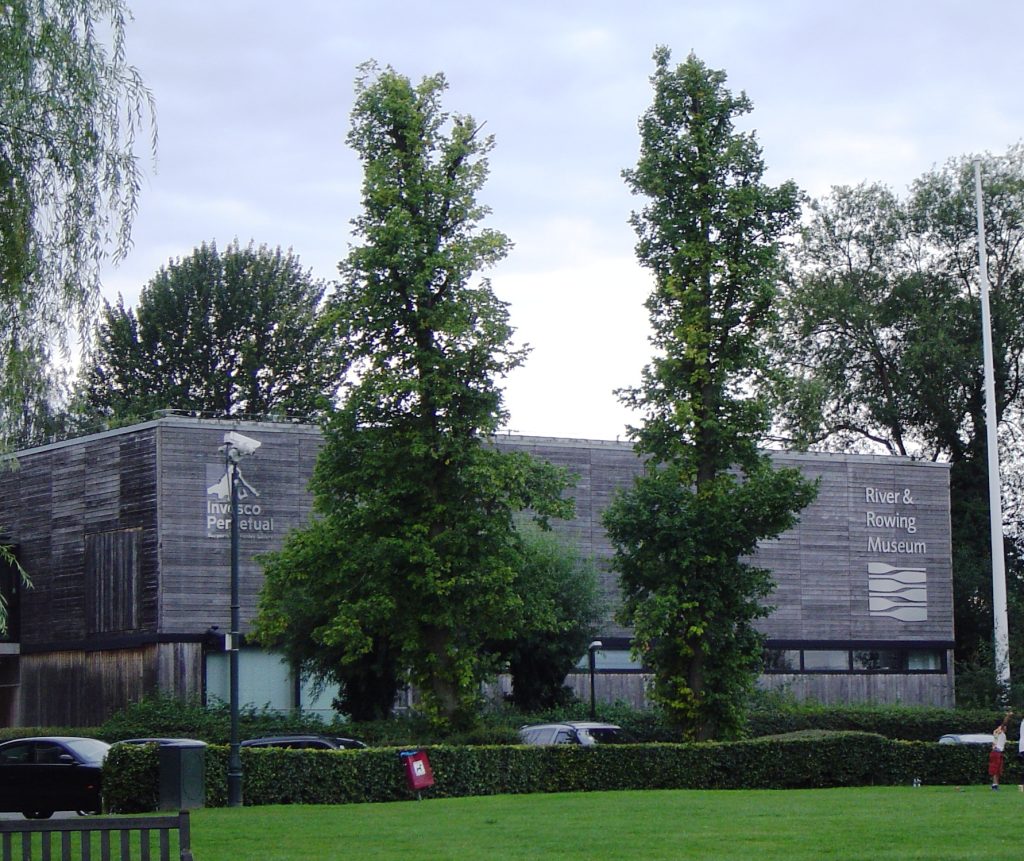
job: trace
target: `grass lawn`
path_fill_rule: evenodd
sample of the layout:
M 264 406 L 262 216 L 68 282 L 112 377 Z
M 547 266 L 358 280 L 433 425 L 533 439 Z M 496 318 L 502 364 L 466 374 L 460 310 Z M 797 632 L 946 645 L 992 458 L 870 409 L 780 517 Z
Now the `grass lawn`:
M 1015 859 L 1021 859 L 1021 821 L 1024 816 L 1024 797 L 1013 784 L 993 793 L 986 784 L 967 787 L 913 787 L 777 791 L 688 791 L 613 792 L 436 799 L 401 803 L 330 806 L 280 806 L 193 811 L 193 850 L 197 861 L 319 861 L 323 859 L 514 861 L 521 859 L 559 859 L 587 861 L 644 861 L 701 859 L 756 861 L 818 859 L 929 859 Z

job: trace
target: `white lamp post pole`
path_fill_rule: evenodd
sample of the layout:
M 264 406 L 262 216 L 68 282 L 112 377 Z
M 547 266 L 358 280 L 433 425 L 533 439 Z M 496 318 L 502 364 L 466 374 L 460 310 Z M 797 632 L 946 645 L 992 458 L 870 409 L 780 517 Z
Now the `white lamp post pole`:
M 974 165 L 976 196 L 984 372 L 985 404 L 992 569 L 994 644 L 996 679 L 1001 698 L 1009 697 L 1010 675 L 1008 635 L 1008 617 L 1001 505 L 1001 493 L 994 380 L 994 364 L 985 231 L 980 160 L 975 160 Z

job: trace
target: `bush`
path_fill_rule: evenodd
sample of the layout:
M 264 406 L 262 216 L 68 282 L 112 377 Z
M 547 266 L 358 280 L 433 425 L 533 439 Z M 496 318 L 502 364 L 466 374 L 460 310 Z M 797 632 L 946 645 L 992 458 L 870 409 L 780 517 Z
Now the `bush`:
M 139 813 L 159 809 L 159 759 L 156 745 L 115 745 L 111 749 L 104 764 L 102 777 L 104 806 L 107 812 L 118 813 Z
M 157 695 L 143 699 L 109 718 L 98 730 L 98 736 L 110 741 L 141 737 L 187 737 L 214 743 L 227 743 L 230 735 L 230 712 L 227 704 L 203 705 L 198 698 L 182 700 L 169 696 Z M 318 715 L 307 713 L 279 712 L 264 708 L 260 710 L 248 704 L 239 711 L 240 734 L 243 738 L 279 734 L 318 734 L 329 732 L 344 734 L 337 725 L 326 725 Z
M 425 748 L 437 783 L 428 794 L 444 797 L 516 793 L 686 788 L 703 789 L 763 788 L 782 789 L 911 784 L 916 777 L 926 784 L 971 784 L 986 780 L 987 748 L 889 740 L 872 733 L 806 731 L 777 737 L 726 743 L 662 744 L 534 747 L 515 745 L 460 746 L 440 745 Z M 346 751 L 242 749 L 244 803 L 249 804 L 331 804 L 402 800 L 415 796 L 406 784 L 398 747 Z M 153 748 L 120 746 L 113 750 L 104 769 L 105 802 L 110 810 L 135 813 L 146 802 L 155 805 L 159 763 Z M 206 752 L 206 805 L 221 806 L 227 802 L 227 747 L 211 745 Z M 1019 764 L 1008 763 L 1006 783 L 1021 782 Z
M 992 710 L 971 710 L 919 707 L 856 705 L 828 707 L 810 704 L 783 705 L 755 709 L 748 713 L 748 736 L 755 737 L 812 729 L 835 731 L 856 731 L 871 732 L 893 739 L 924 741 L 937 741 L 941 735 L 949 733 L 989 732 L 1000 722 L 1002 715 Z M 1019 724 L 1015 721 L 1010 725 L 1008 735 L 1016 738 Z

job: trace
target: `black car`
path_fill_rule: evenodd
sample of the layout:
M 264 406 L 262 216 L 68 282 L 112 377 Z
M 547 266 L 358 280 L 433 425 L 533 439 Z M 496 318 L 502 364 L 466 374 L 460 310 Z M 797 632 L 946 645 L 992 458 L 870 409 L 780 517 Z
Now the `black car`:
M 76 810 L 82 815 L 101 811 L 101 767 L 111 745 L 92 738 L 70 737 L 35 737 L 9 741 L 0 745 L 0 810 L 7 812 L 21 812 L 27 819 L 48 819 L 56 810 Z
M 321 749 L 362 749 L 368 746 L 357 739 L 341 737 L 314 735 L 286 735 L 248 739 L 240 743 L 240 747 L 255 748 Z

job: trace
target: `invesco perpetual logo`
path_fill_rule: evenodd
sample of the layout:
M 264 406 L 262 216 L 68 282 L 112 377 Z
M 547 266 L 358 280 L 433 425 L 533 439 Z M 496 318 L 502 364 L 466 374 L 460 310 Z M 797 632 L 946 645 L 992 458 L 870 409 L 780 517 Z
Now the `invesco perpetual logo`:
M 231 528 L 231 479 L 226 464 L 206 464 L 206 531 L 208 537 L 229 537 Z M 246 479 L 239 468 L 238 481 L 238 501 L 239 531 L 241 535 L 254 535 L 258 537 L 268 537 L 274 530 L 274 519 L 258 490 Z

